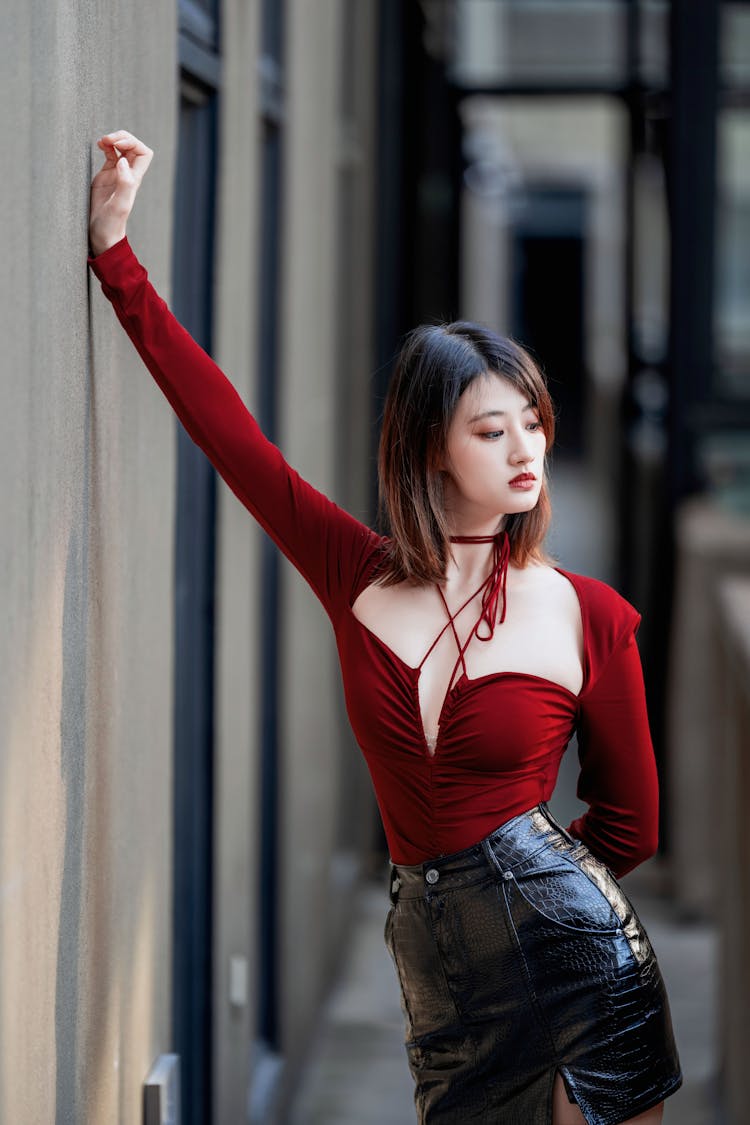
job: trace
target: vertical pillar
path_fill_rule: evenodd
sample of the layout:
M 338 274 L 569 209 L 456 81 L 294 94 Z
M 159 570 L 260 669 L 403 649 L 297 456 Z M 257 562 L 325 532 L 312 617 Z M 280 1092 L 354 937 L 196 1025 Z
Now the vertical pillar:
M 670 500 L 672 506 L 699 487 L 696 459 L 696 423 L 700 408 L 711 396 L 713 339 L 717 113 L 719 0 L 704 0 L 698 5 L 685 0 L 674 0 L 671 6 L 671 124 L 668 153 L 668 188 L 671 222 L 671 273 L 669 374 L 670 388 L 669 432 Z

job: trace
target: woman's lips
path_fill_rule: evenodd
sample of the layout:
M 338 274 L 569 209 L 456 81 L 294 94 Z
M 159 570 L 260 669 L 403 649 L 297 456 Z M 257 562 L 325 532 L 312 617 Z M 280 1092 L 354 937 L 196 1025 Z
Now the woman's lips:
M 523 478 L 509 482 L 510 487 L 523 490 L 532 490 L 536 483 L 536 480 L 529 478 Z

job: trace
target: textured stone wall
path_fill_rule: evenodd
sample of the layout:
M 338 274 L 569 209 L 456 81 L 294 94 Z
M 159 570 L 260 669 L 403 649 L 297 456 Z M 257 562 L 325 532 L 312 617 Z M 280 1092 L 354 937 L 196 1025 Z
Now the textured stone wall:
M 3 515 L 0 538 L 0 1121 L 68 1124 L 141 1121 L 141 1083 L 156 1053 L 168 1048 L 169 1007 L 172 522 L 174 495 L 174 426 L 167 412 L 154 410 L 154 390 L 86 268 L 88 185 L 99 154 L 92 144 L 105 131 L 121 127 L 143 131 L 158 154 L 132 226 L 135 242 L 148 247 L 150 268 L 164 290 L 169 276 L 174 126 L 175 12 L 173 3 L 115 0 L 106 4 L 10 0 L 1 37 L 3 187 L 0 232 L 5 267 L 1 273 L 0 473 Z

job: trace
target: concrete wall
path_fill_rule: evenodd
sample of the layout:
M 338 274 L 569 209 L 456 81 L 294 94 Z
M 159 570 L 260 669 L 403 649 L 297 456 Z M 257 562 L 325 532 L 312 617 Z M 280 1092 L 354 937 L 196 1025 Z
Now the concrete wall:
M 336 83 L 338 75 L 339 5 L 330 1 L 316 9 L 307 3 L 291 3 L 287 9 L 287 97 L 288 117 L 285 178 L 284 319 L 287 327 L 282 346 L 283 392 L 281 429 L 284 447 L 301 473 L 330 495 L 334 486 L 333 395 L 335 391 L 335 203 Z M 284 982 L 282 1017 L 285 1041 L 295 1055 L 306 1020 L 319 1001 L 321 982 L 310 966 L 321 964 L 327 936 L 325 905 L 325 865 L 333 850 L 335 764 L 337 732 L 331 705 L 336 677 L 329 621 L 305 583 L 285 566 L 282 594 L 283 604 L 282 661 L 290 705 L 279 718 L 283 752 L 282 854 L 285 873 L 282 908 Z
M 261 655 L 257 636 L 260 532 L 229 488 L 219 478 L 217 502 L 215 761 L 213 1075 L 214 1119 L 217 1123 L 245 1121 L 252 1064 L 251 1045 L 255 1033 L 256 927 L 258 816 L 258 677 Z M 258 54 L 260 5 L 254 0 L 223 0 L 221 18 L 223 81 L 220 118 L 214 335 L 215 357 L 252 411 L 257 377 L 257 250 L 259 195 L 258 174 L 259 126 L 255 60 Z M 229 992 L 233 964 L 246 974 L 247 990 L 244 1004 Z
M 7 174 L 0 233 L 10 268 L 3 271 L 0 448 L 4 516 L 0 545 L 0 1121 L 64 1125 L 141 1122 L 142 1083 L 156 1056 L 171 1049 L 173 557 L 176 489 L 175 419 L 86 268 L 88 188 L 100 158 L 93 142 L 105 131 L 127 127 L 156 151 L 127 232 L 158 290 L 169 301 L 178 102 L 177 11 L 173 0 L 88 6 L 12 1 L 0 50 L 5 94 L 0 111 Z M 288 0 L 286 24 L 280 442 L 291 463 L 359 515 L 366 517 L 371 378 L 376 5 Z M 290 1082 L 301 1060 L 347 926 L 346 892 L 356 878 L 374 808 L 363 766 L 345 724 L 330 624 L 306 586 L 283 561 L 283 637 L 281 951 L 283 1053 Z M 221 481 L 217 514 L 213 1075 L 215 1122 L 243 1122 L 254 1082 L 258 813 L 259 550 L 262 532 Z M 216 357 L 252 410 L 258 381 L 259 141 L 258 71 L 261 8 L 258 0 L 223 0 L 214 341 Z M 353 104 L 342 103 L 345 30 L 354 28 Z M 231 966 L 247 973 L 247 993 L 230 996 Z M 332 888 L 344 895 L 327 911 Z
M 358 875 L 375 809 L 360 754 L 346 724 L 332 632 L 328 618 L 294 568 L 282 558 L 280 769 L 280 1069 L 276 1075 L 253 1045 L 255 1026 L 258 812 L 258 681 L 263 655 L 259 646 L 259 530 L 223 484 L 220 488 L 217 707 L 217 858 L 215 908 L 214 1103 L 217 1122 L 244 1120 L 248 1086 L 253 1109 L 266 1121 L 283 1114 L 350 923 L 345 897 Z M 365 519 L 370 481 L 362 451 L 369 443 L 374 264 L 375 4 L 363 3 L 347 14 L 341 0 L 288 0 L 285 16 L 281 247 L 281 311 L 278 442 L 290 463 L 321 489 Z M 259 112 L 256 65 L 260 36 L 260 6 L 225 0 L 223 11 L 223 84 L 216 317 L 217 358 L 252 410 L 261 373 L 257 368 L 259 224 Z M 247 964 L 250 990 L 245 1007 L 230 1004 L 228 986 L 231 960 Z M 353 104 L 341 104 L 346 30 L 355 54 Z M 342 855 L 341 823 L 354 819 L 360 834 Z M 350 212 L 343 208 L 344 177 L 349 180 Z
M 4 1122 L 137 1123 L 141 1115 L 141 1083 L 156 1054 L 169 1047 L 171 732 L 171 533 L 174 498 L 174 426 L 167 412 L 155 410 L 153 388 L 86 270 L 88 189 L 95 137 L 118 126 L 143 133 L 157 152 L 133 229 L 162 291 L 168 291 L 174 122 L 175 5 L 115 0 L 106 7 L 13 0 L 4 10 L 2 46 L 4 189 L 0 233 L 6 267 L 2 272 L 2 404 L 0 408 L 0 476 L 3 492 L 0 564 L 3 627 L 0 631 L 0 1119 Z
M 352 174 L 371 182 L 374 120 L 374 70 L 366 62 L 375 41 L 373 4 L 359 4 L 355 30 L 360 88 L 354 106 L 346 107 L 357 136 L 344 133 L 340 95 L 345 13 L 343 3 L 328 0 L 321 5 L 292 0 L 287 7 L 287 127 L 283 301 L 284 312 L 282 429 L 284 450 L 302 474 L 362 518 L 367 510 L 366 462 L 361 455 L 369 440 L 368 392 L 371 368 L 372 197 L 355 191 L 352 227 L 342 225 L 342 168 L 351 158 L 346 141 L 361 149 Z M 285 564 L 283 590 L 282 676 L 290 701 L 280 717 L 283 758 L 282 848 L 284 872 L 282 908 L 282 1023 L 285 1052 L 293 1070 L 306 1041 L 350 920 L 345 902 L 357 872 L 356 866 L 337 865 L 339 809 L 345 804 L 365 828 L 370 801 L 360 776 L 355 774 L 353 787 L 342 789 L 351 772 L 341 757 L 361 754 L 344 726 L 338 670 L 330 622 L 305 583 Z M 343 240 L 356 239 L 362 252 L 351 273 L 340 267 Z M 357 331 L 347 324 L 343 288 L 355 294 Z M 349 416 L 341 417 L 340 395 L 350 403 Z M 349 431 L 346 446 L 341 449 L 340 429 Z

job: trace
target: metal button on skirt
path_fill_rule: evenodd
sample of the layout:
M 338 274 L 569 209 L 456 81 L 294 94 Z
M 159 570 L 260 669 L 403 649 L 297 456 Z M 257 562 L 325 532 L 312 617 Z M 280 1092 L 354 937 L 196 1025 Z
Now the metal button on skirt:
M 612 872 L 554 820 L 545 803 L 514 818 L 470 849 L 417 866 L 391 866 L 391 907 L 385 925 L 385 940 L 398 974 L 405 1022 L 407 1056 L 415 1084 L 415 1101 L 419 1125 L 463 1125 L 472 1121 L 495 1125 L 548 1125 L 552 1120 L 552 1091 L 556 1071 L 561 1073 L 571 1102 L 576 1102 L 589 1125 L 615 1125 L 648 1109 L 679 1088 L 682 1079 L 664 984 L 649 938 Z

